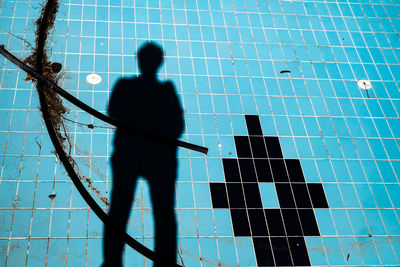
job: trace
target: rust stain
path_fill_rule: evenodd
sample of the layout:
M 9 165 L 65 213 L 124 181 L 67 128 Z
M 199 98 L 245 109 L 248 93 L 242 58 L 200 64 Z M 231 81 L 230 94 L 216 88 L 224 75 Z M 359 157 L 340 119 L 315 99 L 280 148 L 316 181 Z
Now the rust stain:
M 216 262 L 201 256 L 195 255 L 192 253 L 188 251 L 183 249 L 179 249 L 179 254 L 182 260 L 182 264 L 183 263 L 183 259 L 181 255 L 185 255 L 187 257 L 194 259 L 198 259 L 202 262 L 212 266 L 225 267 L 233 267 L 233 265 L 229 265 L 221 262 L 220 261 Z
M 95 187 L 92 182 L 90 178 L 87 177 L 82 175 L 82 179 L 86 182 L 90 190 L 95 193 L 102 202 L 107 206 L 109 206 L 109 204 L 108 199 L 101 194 L 100 190 Z

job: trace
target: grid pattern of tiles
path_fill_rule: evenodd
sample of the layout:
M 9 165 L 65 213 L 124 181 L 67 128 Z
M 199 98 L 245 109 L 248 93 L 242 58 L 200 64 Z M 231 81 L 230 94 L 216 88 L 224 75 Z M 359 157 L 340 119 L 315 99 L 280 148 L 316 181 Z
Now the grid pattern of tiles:
M 185 110 L 186 132 L 181 139 L 209 147 L 209 156 L 179 149 L 176 213 L 178 218 L 178 258 L 185 266 L 262 266 L 264 263 L 296 264 L 295 257 L 277 262 L 273 243 L 287 242 L 283 251 L 297 254 L 288 248 L 300 243 L 298 251 L 307 251 L 308 258 L 301 258 L 302 265 L 333 266 L 357 265 L 396 266 L 400 264 L 400 3 L 395 0 L 61 0 L 54 31 L 49 34 L 49 59 L 64 65 L 60 85 L 86 103 L 105 113 L 110 90 L 121 76 L 137 75 L 136 49 L 151 39 L 165 49 L 165 63 L 159 77 L 173 81 Z M 32 83 L 25 81 L 26 75 L 2 57 L 0 58 L 0 266 L 98 266 L 101 260 L 102 225 L 77 193 L 52 151 L 53 149 L 41 120 L 38 98 Z M 113 130 L 67 103 L 70 111 L 65 122 L 72 146 L 71 152 L 84 176 L 88 177 L 101 196 L 108 196 L 111 178 L 108 162 L 111 151 Z M 34 44 L 34 21 L 39 17 L 42 1 L 2 1 L 0 4 L 0 43 L 23 60 L 33 51 L 30 46 Z M 128 232 L 147 246 L 153 247 L 153 222 L 146 180 L 141 181 L 135 196 Z M 288 234 L 285 217 L 301 218 L 297 196 L 308 192 L 318 234 Z M 272 181 L 230 183 L 233 161 L 243 180 L 242 168 L 252 160 L 256 169 L 245 167 L 245 175 L 262 172 L 259 161 L 271 161 Z M 238 199 L 230 197 L 239 184 L 263 205 L 256 208 L 233 208 Z M 243 156 L 243 139 L 267 144 L 268 158 Z M 123 261 L 127 266 L 148 266 L 152 263 L 127 247 Z M 268 225 L 269 218 L 287 230 L 281 234 L 252 234 Z M 290 186 L 296 209 L 285 207 L 282 187 Z M 97 72 L 103 81 L 95 86 L 86 82 L 86 75 Z M 304 182 L 292 183 L 290 169 L 302 170 Z M 287 169 L 291 183 L 278 183 L 274 175 Z M 265 216 L 267 224 L 253 229 L 250 217 Z M 317 206 L 311 193 L 314 190 L 326 197 L 326 205 Z M 237 227 L 237 219 L 250 218 L 249 233 Z M 356 81 L 361 79 L 371 80 L 372 89 L 360 89 Z M 227 186 L 227 201 L 219 199 L 223 186 Z M 264 253 L 269 247 L 275 261 L 268 261 Z M 249 120 L 260 121 L 256 131 Z M 269 152 L 282 154 L 277 161 Z M 238 216 L 238 213 L 247 213 L 249 217 Z M 84 125 L 93 124 L 93 130 Z

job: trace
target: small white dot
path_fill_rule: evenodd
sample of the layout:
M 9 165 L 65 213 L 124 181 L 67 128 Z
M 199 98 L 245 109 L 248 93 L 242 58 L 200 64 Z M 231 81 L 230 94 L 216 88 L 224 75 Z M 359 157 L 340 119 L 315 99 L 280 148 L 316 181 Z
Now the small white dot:
M 87 74 L 86 81 L 89 83 L 94 85 L 99 84 L 102 80 L 101 76 L 100 76 L 97 74 L 89 74 L 88 76 Z
M 357 86 L 358 84 L 359 88 L 364 89 L 371 89 L 372 87 L 371 81 L 362 79 L 357 81 Z

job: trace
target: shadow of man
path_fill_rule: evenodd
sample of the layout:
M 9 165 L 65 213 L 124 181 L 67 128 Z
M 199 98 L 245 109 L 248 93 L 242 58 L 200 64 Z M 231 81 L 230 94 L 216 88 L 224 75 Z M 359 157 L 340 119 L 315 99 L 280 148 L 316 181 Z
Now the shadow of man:
M 114 138 L 114 149 L 111 160 L 113 176 L 113 180 L 111 196 L 111 206 L 109 212 L 109 222 L 120 230 L 125 231 L 129 216 L 138 176 L 146 178 L 150 187 L 151 198 L 155 223 L 155 250 L 157 257 L 163 259 L 163 263 L 155 263 L 154 266 L 167 266 L 176 262 L 176 237 L 177 227 L 174 209 L 175 201 L 175 189 L 177 162 L 176 155 L 177 151 L 176 146 L 159 142 L 134 135 L 117 128 Z M 141 76 L 127 79 L 123 78 L 118 81 L 112 92 L 108 108 L 109 115 L 118 120 L 128 123 L 141 130 L 175 139 L 180 136 L 184 128 L 183 111 L 172 83 L 168 81 L 162 83 L 157 80 L 156 73 L 163 61 L 163 52 L 160 47 L 152 43 L 148 43 L 141 47 L 138 53 L 138 60 Z M 105 229 L 103 248 L 104 252 L 104 261 L 103 266 L 122 266 L 122 255 L 124 242 L 114 233 L 107 222 Z

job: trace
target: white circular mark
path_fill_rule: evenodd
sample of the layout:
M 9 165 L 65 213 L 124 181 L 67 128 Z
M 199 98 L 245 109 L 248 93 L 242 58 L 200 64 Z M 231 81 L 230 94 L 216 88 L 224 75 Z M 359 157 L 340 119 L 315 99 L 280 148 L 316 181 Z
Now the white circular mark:
M 359 88 L 364 89 L 371 89 L 372 87 L 371 81 L 362 79 L 357 81 L 357 86 L 358 84 Z
M 91 84 L 95 85 L 100 83 L 102 80 L 101 76 L 100 76 L 97 74 L 90 74 L 86 76 L 86 81 Z
M 218 147 L 222 147 L 222 146 L 221 142 L 218 142 Z

